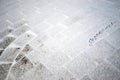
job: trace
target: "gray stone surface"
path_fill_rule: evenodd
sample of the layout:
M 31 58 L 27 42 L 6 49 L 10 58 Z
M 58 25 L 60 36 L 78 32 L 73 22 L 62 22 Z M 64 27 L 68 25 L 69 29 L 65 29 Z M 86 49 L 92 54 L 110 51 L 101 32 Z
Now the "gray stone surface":
M 10 67 L 11 67 L 11 63 L 7 64 L 0 64 L 0 80 L 5 80 L 8 74 Z
M 68 57 L 69 56 L 63 55 L 56 53 L 55 55 L 49 56 L 42 59 L 41 58 L 41 63 L 42 63 L 52 72 L 57 72 L 55 71 L 59 70 L 59 68 L 63 66 L 65 64 L 70 61 L 70 58 Z M 57 54 L 57 55 L 56 56 L 56 54 Z
M 18 16 L 16 15 L 16 16 L 10 19 L 17 19 L 16 21 L 14 21 L 12 23 L 15 23 L 11 27 L 16 29 L 25 26 L 26 23 L 29 23 L 24 18 L 22 18 L 23 16 L 22 17 L 20 16 L 21 18 L 19 18 L 17 19 Z M 11 17 L 13 15 L 13 13 L 11 13 Z M 16 10 L 15 11 L 17 13 Z M 22 19 L 21 18 L 22 18 Z M 11 20 L 10 21 L 11 21 Z
M 71 72 L 64 68 L 60 68 L 58 72 L 57 70 L 54 74 L 53 72 L 54 76 L 53 77 L 54 79 L 52 80 L 77 80 L 77 79 Z
M 33 50 L 31 46 L 28 44 L 26 44 L 26 46 L 24 48 L 19 54 L 16 58 L 15 61 L 17 62 L 21 59 L 26 55 L 28 55 L 28 53 L 29 53 Z
M 120 69 L 120 49 L 119 49 L 115 52 L 114 53 L 111 57 L 110 57 L 107 59 L 109 62 L 119 69 Z
M 41 64 L 38 65 L 31 70 L 29 70 L 26 74 L 25 72 L 25 76 L 24 74 L 20 79 L 21 80 L 49 80 L 47 79 L 51 80 L 55 80 L 53 79 L 52 78 L 52 74 L 46 67 Z
M 91 80 L 89 76 L 87 75 L 85 76 L 80 80 Z
M 0 39 L 1 39 L 13 31 L 13 29 L 12 28 L 8 28 L 3 31 L 0 31 Z
M 1 55 L 2 54 L 4 50 L 2 49 L 0 49 L 0 57 Z
M 21 47 L 14 45 L 12 46 L 11 44 L 11 47 L 9 47 L 4 51 L 0 57 L 0 61 L 7 62 L 13 62 L 16 56 L 17 56 L 21 49 Z
M 10 74 L 13 74 L 11 75 L 8 75 L 8 79 L 9 77 L 10 76 L 11 79 L 11 76 L 12 76 L 16 79 L 19 78 L 25 74 L 25 73 L 33 68 L 33 64 L 30 62 L 28 58 L 24 57 L 19 61 L 19 62 L 14 64 L 11 69 Z
M 113 48 L 109 45 L 103 40 L 102 40 L 98 42 L 94 45 L 84 51 L 87 56 L 96 61 L 103 60 L 111 56 L 112 55 L 114 55 L 113 51 L 114 53 L 114 48 Z
M 119 0 L 0 0 L 0 58 L 0 80 L 58 80 L 120 80 L 120 57 L 119 53 L 120 45 L 120 40 L 119 36 L 120 32 L 120 9 Z M 8 41 L 9 39 L 6 40 L 6 37 L 11 37 L 12 34 L 16 39 L 13 41 Z
M 104 39 L 107 41 L 114 47 L 117 49 L 118 47 L 119 49 L 120 43 L 120 38 L 119 37 L 120 33 L 120 29 L 118 29 L 115 31 L 107 37 Z
M 15 30 L 13 30 L 15 31 L 11 33 L 12 35 L 17 36 L 18 36 L 24 33 L 29 30 L 29 28 L 27 24 L 25 24 L 23 25 Z
M 112 67 L 114 66 L 106 62 L 104 62 L 98 66 L 94 71 L 90 73 L 90 78 L 91 76 L 92 80 L 119 80 L 120 78 L 119 74 L 120 76 L 120 72 L 114 67 Z
M 87 74 L 88 74 L 96 68 L 97 64 L 91 59 L 86 55 L 84 53 L 82 54 L 76 58 L 72 61 L 67 64 L 66 67 L 66 68 L 72 72 L 77 78 L 82 79 L 82 77 L 83 77 Z
M 27 32 L 23 34 L 20 36 L 18 36 L 20 37 L 16 39 L 13 43 L 22 47 L 26 45 L 24 44 L 26 44 L 36 36 L 35 34 L 30 31 L 27 31 Z
M 9 47 L 9 44 L 13 42 L 16 38 L 14 36 L 10 35 L 6 36 L 5 38 L 0 41 L 0 48 L 3 49 L 5 49 L 8 45 Z

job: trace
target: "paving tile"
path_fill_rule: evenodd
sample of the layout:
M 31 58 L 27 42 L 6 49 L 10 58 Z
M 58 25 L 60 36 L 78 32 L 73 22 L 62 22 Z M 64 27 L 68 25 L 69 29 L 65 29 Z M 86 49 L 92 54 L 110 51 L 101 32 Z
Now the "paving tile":
M 67 56 L 62 54 L 63 53 L 58 51 L 57 52 L 55 51 L 51 51 L 48 47 L 48 50 L 46 46 L 44 47 L 39 48 L 39 50 L 30 52 L 27 56 L 32 62 L 36 64 L 36 63 L 40 63 L 40 62 L 47 66 L 51 71 L 55 71 L 56 70 L 61 66 L 68 61 L 69 61 L 70 58 Z M 60 54 L 58 53 L 62 53 Z
M 59 2 L 58 1 L 53 2 L 53 5 L 54 5 L 55 9 L 58 10 L 60 13 L 64 13 L 66 15 L 70 16 L 71 18 L 72 16 L 81 15 L 81 13 L 83 14 L 82 11 L 80 11 L 80 7 L 78 11 L 78 8 L 76 8 L 71 6 L 70 2 L 67 2 L 69 0 L 63 1 L 63 0 Z M 64 5 L 64 7 L 60 7 Z M 56 6 L 54 4 L 56 4 Z M 71 11 L 73 11 L 71 12 Z M 72 1 L 71 2 L 72 2 Z M 81 12 L 81 13 L 80 12 Z
M 92 45 L 92 44 L 95 44 L 97 41 L 101 40 L 107 37 L 107 36 L 109 36 L 110 33 L 114 32 L 116 30 L 118 29 L 118 26 L 116 26 L 117 25 L 114 20 L 109 19 L 109 20 L 105 20 L 105 22 L 102 22 L 102 20 L 98 22 L 99 24 L 96 24 L 95 26 L 90 29 L 88 29 L 88 31 L 86 31 L 86 35 L 89 37 L 89 41 L 90 43 Z M 99 25 L 99 26 L 96 26 L 96 25 Z M 101 26 L 101 27 L 100 27 Z M 91 40 L 91 41 L 90 41 Z
M 28 44 L 31 46 L 32 46 L 32 48 L 36 49 L 37 48 L 44 45 L 44 41 L 45 42 L 47 37 L 43 35 L 44 36 L 41 35 L 39 35 Z
M 1 30 L 0 35 L 0 39 L 2 39 L 10 33 L 17 38 L 5 49 L 0 49 L 0 62 L 6 63 L 10 61 L 11 63 L 16 57 L 16 62 L 15 62 L 6 80 L 120 80 L 120 71 L 119 60 L 120 56 L 119 55 L 119 51 L 113 52 L 118 49 L 120 40 L 119 39 L 119 16 L 120 18 L 119 11 L 120 11 L 119 0 L 115 1 L 111 0 L 103 0 L 99 1 L 93 0 L 59 0 L 61 1 L 55 0 L 11 0 L 13 1 L 7 0 L 0 0 L 0 23 L 1 27 L 6 27 L 6 31 Z M 110 23 L 114 21 L 118 22 L 108 29 L 96 39 L 93 45 L 89 46 L 89 39 L 93 37 Z M 1 75 L 0 76 L 0 80 L 4 80 L 6 77 L 9 68 L 3 67 L 9 64 L 1 64 L 4 70 L 0 70 Z M 29 24 L 29 28 L 24 24 Z M 34 31 L 38 36 L 35 35 L 32 31 Z M 9 25 L 12 28 L 7 28 Z M 1 46 L 6 46 L 5 44 Z M 26 46 L 29 44 L 31 46 Z M 109 63 L 103 61 L 105 60 Z M 28 30 L 31 28 L 31 31 Z
M 11 27 L 15 29 L 19 28 L 19 27 L 23 26 L 27 23 L 29 23 L 23 18 L 21 19 L 20 19 L 13 24 L 12 25 Z
M 31 46 L 28 44 L 26 44 L 26 45 L 22 51 L 22 52 L 27 53 L 32 51 L 33 50 Z
M 21 48 L 21 47 L 14 45 L 9 46 L 11 47 L 7 47 L 7 48 L 2 54 L 0 57 L 0 61 L 7 62 L 5 61 L 9 62 L 12 62 L 18 54 L 20 52 Z
M 58 54 L 61 52 L 59 52 L 54 55 L 49 56 L 45 59 L 41 60 L 41 64 L 42 62 L 51 72 L 55 72 L 56 71 L 66 63 L 70 61 L 70 58 L 67 56 L 62 54 Z
M 82 18 L 78 16 L 72 16 L 74 17 L 70 17 L 67 19 L 66 20 L 64 23 L 65 25 L 69 26 L 76 23 L 77 22 Z
M 6 30 L 10 24 L 6 21 L 6 17 L 8 17 L 4 14 L 5 15 L 0 15 L 0 19 L 1 17 L 0 22 L 1 27 L 0 28 L 1 28 L 0 31 L 1 32 Z
M 81 34 L 79 35 L 70 41 L 67 42 L 67 44 L 63 43 L 63 47 L 60 47 L 63 49 L 60 49 L 64 52 L 63 53 L 69 56 L 73 59 L 81 54 L 89 45 L 88 41 L 86 37 L 86 36 L 83 35 L 85 34 Z
M 60 71 L 56 72 L 55 73 L 55 74 L 50 72 L 49 69 L 47 69 L 44 65 L 40 64 L 38 65 L 28 72 L 23 76 L 22 76 L 20 80 L 32 80 L 30 79 L 35 80 L 40 80 L 38 79 L 45 80 L 77 80 L 75 78 L 71 73 L 64 69 L 60 69 Z M 32 78 L 33 77 L 35 78 Z
M 0 80 L 5 80 L 8 74 L 10 67 L 11 67 L 11 63 L 7 64 L 0 64 Z
M 38 52 L 33 50 L 33 51 L 30 52 L 27 56 L 31 62 L 35 65 L 39 63 L 40 63 L 41 59 L 41 56 L 37 55 L 40 53 Z M 23 56 L 23 55 L 22 54 L 22 56 Z
M 28 55 L 28 53 L 29 53 L 33 50 L 31 46 L 28 44 L 26 44 L 26 46 L 24 48 L 16 58 L 15 61 L 17 62 L 21 59 L 26 55 Z
M 23 14 L 22 13 L 20 9 L 14 9 L 10 11 L 7 13 L 7 20 L 11 23 L 17 25 L 15 24 L 19 22 L 22 21 L 23 18 L 24 20 L 25 15 Z
M 13 31 L 13 29 L 9 28 L 5 29 L 5 30 L 0 32 L 0 39 L 1 39 Z
M 66 68 L 72 72 L 75 76 L 76 77 L 79 79 L 81 79 L 87 74 L 94 70 L 96 67 L 97 66 L 95 62 L 88 57 L 87 55 L 83 54 L 80 55 L 76 58 L 67 64 L 66 63 Z
M 53 25 L 61 23 L 63 21 L 69 17 L 67 16 L 56 11 L 56 12 L 51 15 L 51 16 L 44 20 L 47 21 L 49 23 L 51 23 Z
M 116 49 L 120 47 L 120 43 L 119 45 L 120 41 L 119 35 L 120 33 L 120 29 L 118 29 L 115 31 L 107 37 L 104 39 L 107 41 L 115 48 L 116 48 Z
M 7 35 L 7 36 L 3 38 L 0 42 L 0 47 L 1 49 L 5 49 L 6 47 L 10 45 L 10 43 L 12 43 L 16 38 L 15 37 L 11 35 Z
M 109 33 L 110 36 L 114 31 L 118 31 L 116 30 L 120 28 L 120 25 L 119 20 L 115 20 L 110 22 L 112 22 L 112 26 L 111 24 L 110 28 L 107 29 L 106 32 Z M 106 25 L 106 29 L 108 26 L 110 25 Z
M 114 54 L 110 56 L 107 60 L 112 64 L 119 69 L 120 69 L 120 49 L 119 49 L 115 52 L 114 53 Z
M 15 58 L 16 63 L 17 62 L 22 59 L 25 55 L 21 53 Z
M 52 80 L 77 80 L 73 74 L 63 67 L 61 68 L 57 71 L 54 73 L 52 74 L 55 74 L 51 77 L 55 78 Z
M 27 32 L 23 34 L 20 36 L 18 36 L 20 37 L 16 39 L 13 43 L 20 46 L 23 46 L 28 42 L 36 37 L 36 36 L 33 32 L 29 31 L 27 31 Z
M 27 24 L 25 24 L 23 25 L 12 32 L 11 34 L 15 36 L 19 36 L 29 30 L 29 28 Z
M 64 36 L 66 36 L 66 33 L 65 32 L 68 32 L 68 30 L 66 29 L 66 26 L 60 25 L 58 24 L 58 25 L 53 25 L 51 28 L 48 29 L 48 30 L 47 29 L 45 34 L 55 39 L 57 39 L 58 38 L 58 40 L 61 39 L 61 37 L 59 38 L 59 34 L 63 33 L 64 35 L 62 35 L 63 38 L 62 39 L 64 39 Z M 65 34 L 64 33 L 65 33 Z M 58 35 L 57 35 L 58 34 Z
M 85 76 L 80 80 L 91 80 L 89 76 L 87 75 Z
M 0 13 L 1 15 L 6 13 L 10 10 L 17 9 L 15 8 L 19 7 L 19 4 L 17 2 L 16 4 L 8 5 L 10 7 L 6 7 L 5 5 L 4 10 L 3 9 Z
M 40 64 L 38 65 L 32 69 L 30 70 L 21 77 L 20 80 L 54 80 L 52 77 L 53 75 L 44 65 Z
M 13 65 L 11 69 L 10 74 L 12 74 L 12 76 L 15 76 L 13 77 L 17 79 L 18 78 L 19 78 L 25 74 L 25 73 L 33 68 L 33 64 L 30 62 L 28 58 L 24 57 L 19 61 L 19 62 Z M 9 76 L 8 77 L 9 79 Z M 10 75 L 10 76 L 11 76 L 11 75 Z
M 55 51 L 51 49 L 53 49 L 47 46 L 46 46 L 43 44 L 43 45 L 39 44 L 39 42 L 37 42 L 38 43 L 33 45 L 33 47 L 35 47 L 34 50 L 32 51 L 27 56 L 30 60 L 33 61 L 33 63 L 38 63 L 46 59 L 47 57 L 52 55 L 55 54 Z M 35 42 L 36 43 L 36 41 Z M 36 45 L 34 46 L 34 45 Z M 41 42 L 41 41 L 40 42 Z M 39 45 L 39 46 L 38 45 Z M 35 57 L 36 56 L 36 57 Z
M 33 27 L 30 28 L 35 32 L 40 34 L 45 33 L 48 29 L 52 27 L 52 26 L 44 21 L 40 22 L 39 24 L 37 23 L 38 24 Z M 30 25 L 31 25 L 31 24 L 30 23 Z
M 0 49 L 0 56 L 1 56 L 4 50 L 5 49 Z
M 113 51 L 114 53 L 114 49 L 107 44 L 104 40 L 102 40 L 98 42 L 84 51 L 87 56 L 96 61 L 99 60 L 103 60 L 109 57 L 114 54 Z
M 90 73 L 90 76 L 92 80 L 119 80 L 120 79 L 120 75 L 119 77 L 120 73 L 115 67 L 112 67 L 114 66 L 106 62 L 104 62 L 98 66 L 94 71 Z

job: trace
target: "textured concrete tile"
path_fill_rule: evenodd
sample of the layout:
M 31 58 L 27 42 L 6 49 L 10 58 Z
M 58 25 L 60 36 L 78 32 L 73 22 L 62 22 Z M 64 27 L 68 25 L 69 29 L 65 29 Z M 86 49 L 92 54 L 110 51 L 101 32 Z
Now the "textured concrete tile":
M 63 45 L 62 49 L 61 49 L 64 53 L 65 54 L 69 56 L 73 59 L 82 53 L 88 46 L 88 44 L 89 44 L 87 39 L 86 36 L 85 37 L 84 34 L 80 35 L 75 38 L 69 42 L 68 40 L 68 43 Z
M 58 67 L 60 67 L 64 64 L 70 60 L 70 58 L 66 55 L 59 51 L 51 51 L 51 49 L 47 48 L 47 46 L 39 48 L 38 47 L 37 51 L 33 51 L 28 54 L 27 57 L 33 62 L 31 63 L 36 63 L 34 64 L 39 63 L 40 63 L 40 62 L 44 64 L 46 66 L 52 71 L 56 71 L 56 70 L 60 68 Z
M 77 21 L 77 22 L 69 26 L 66 26 L 70 29 L 71 29 L 77 33 L 79 32 L 80 33 L 84 33 L 90 28 L 86 28 L 88 27 L 81 23 L 83 21 L 81 21 Z
M 41 59 L 41 56 L 39 56 L 39 52 L 35 51 L 31 51 L 27 56 L 29 59 L 34 65 L 40 63 Z M 22 54 L 22 56 L 23 56 L 23 55 Z
M 25 55 L 21 53 L 15 58 L 16 63 L 17 62 L 22 59 Z
M 44 66 L 41 64 L 38 65 L 31 70 L 26 73 L 26 74 L 19 79 L 24 80 L 40 80 L 38 79 L 43 80 L 76 80 L 74 76 L 69 72 L 65 69 L 63 69 L 63 68 L 58 71 L 59 72 L 52 73 L 48 70 L 50 69 L 48 69 Z
M 66 44 L 75 38 L 81 33 L 77 31 L 76 32 L 74 26 L 73 28 L 64 27 L 62 28 L 64 29 L 60 28 L 59 27 L 60 31 L 58 34 L 61 36 L 56 38 L 58 38 L 57 42 L 58 40 L 58 44 L 60 41 L 62 44 Z M 61 26 L 60 25 L 60 27 L 61 27 Z
M 53 39 L 57 39 L 58 41 L 65 38 L 63 37 L 66 36 L 66 33 L 65 32 L 69 31 L 65 28 L 67 27 L 62 25 L 57 24 L 59 25 L 55 25 L 47 30 L 46 29 L 46 33 L 45 34 L 53 38 Z M 59 34 L 63 33 L 64 35 L 62 35 L 62 39 L 59 35 Z M 64 34 L 64 33 L 65 33 L 65 34 Z
M 119 71 L 119 58 L 120 58 L 118 53 L 113 53 L 114 48 L 118 49 L 120 40 L 119 39 L 119 34 L 120 30 L 116 31 L 119 27 L 119 22 L 99 36 L 99 38 L 95 42 L 90 48 L 86 50 L 89 45 L 89 39 L 102 29 L 109 24 L 109 22 L 115 21 L 119 20 L 119 7 L 120 9 L 119 3 L 120 1 L 106 0 L 96 1 L 98 0 L 59 0 L 61 1 L 55 0 L 0 0 L 0 25 L 3 27 L 7 26 L 11 26 L 15 30 L 12 34 L 18 37 L 14 42 L 15 46 L 10 45 L 6 50 L 0 49 L 0 53 L 1 55 L 0 60 L 2 61 L 6 60 L 7 61 L 13 60 L 17 56 L 16 60 L 11 71 L 9 75 L 8 80 L 77 80 L 76 77 L 79 80 L 120 80 L 118 69 Z M 36 36 L 23 25 L 28 23 L 33 31 L 39 34 L 39 39 L 32 39 Z M 12 31 L 12 30 L 9 32 L 0 32 L 0 40 Z M 106 42 L 97 42 L 105 37 L 109 34 L 110 35 L 106 38 Z M 102 63 L 106 57 L 110 64 L 106 63 Z M 24 46 L 29 42 L 31 47 L 33 47 L 33 52 L 29 46 Z M 45 35 L 45 38 L 41 37 L 41 36 Z M 84 51 L 84 49 L 86 53 L 80 53 Z M 66 69 L 60 68 L 64 66 Z M 18 56 L 17 54 L 21 51 L 21 52 Z M 27 58 L 23 56 L 26 54 Z M 20 49 L 21 50 L 15 50 Z
M 28 44 L 31 46 L 32 46 L 32 48 L 36 49 L 37 48 L 44 45 L 44 41 L 45 42 L 47 37 L 45 36 L 43 36 L 39 35 Z
M 34 31 L 36 33 L 40 34 L 45 33 L 48 29 L 52 27 L 51 25 L 44 21 L 42 21 L 42 22 L 38 24 L 37 22 L 37 25 L 35 27 L 31 27 L 32 31 Z
M 48 56 L 55 54 L 54 50 L 53 52 L 52 49 L 47 46 L 41 45 L 43 46 L 40 45 L 39 47 L 35 46 L 38 48 L 34 49 L 34 51 L 32 51 L 26 56 L 32 61 L 34 62 L 32 63 L 38 63 L 42 61 L 45 61 L 46 60 Z
M 16 39 L 13 43 L 20 46 L 23 46 L 31 40 L 37 36 L 33 33 L 34 32 L 28 31 L 27 32 L 23 34 L 20 36 L 18 36 L 20 37 Z
M 68 26 L 69 26 L 77 22 L 82 18 L 78 16 L 72 16 L 74 17 L 69 17 L 69 18 L 65 20 L 64 24 Z
M 20 80 L 54 80 L 52 77 L 53 75 L 46 67 L 41 64 L 38 65 L 32 69 L 30 70 L 21 77 Z
M 4 10 L 3 9 L 0 13 L 1 15 L 4 14 L 13 9 L 17 9 L 18 6 L 19 8 L 19 3 L 14 3 L 16 4 L 9 5 L 9 7 L 6 7 L 5 5 Z
M 61 52 L 59 52 L 54 55 L 49 56 L 43 60 L 40 61 L 52 72 L 55 72 L 66 63 L 70 61 L 70 58 L 67 56 L 62 54 L 58 54 Z
M 80 9 L 81 12 L 79 14 L 81 15 L 76 16 L 78 15 L 70 17 L 69 17 L 65 24 L 66 24 L 68 28 L 73 27 L 73 30 L 77 28 L 79 31 L 80 32 L 85 32 L 89 30 L 89 29 L 93 29 L 90 31 L 93 32 L 91 31 L 95 29 L 93 28 L 98 26 L 95 25 L 101 25 L 103 23 L 102 20 L 104 18 L 99 15 L 95 15 L 97 14 L 94 12 L 90 12 L 92 13 L 86 14 L 88 13 L 84 11 L 86 10 L 82 10 Z M 99 18 L 96 20 L 94 20 L 94 18 Z M 80 14 L 83 13 L 82 15 Z M 87 25 L 86 23 L 87 21 Z M 83 14 L 84 14 L 84 15 L 83 16 Z M 99 28 L 100 27 L 98 27 L 98 28 Z
M 13 77 L 17 79 L 18 78 L 19 78 L 25 74 L 25 73 L 33 68 L 33 64 L 29 61 L 30 60 L 25 57 L 23 57 L 19 62 L 14 64 L 11 69 L 10 74 L 12 74 L 12 76 L 15 76 Z M 8 78 L 9 78 L 9 77 L 8 76 Z M 10 75 L 10 76 L 11 76 L 11 75 Z
M 26 46 L 24 48 L 16 58 L 15 61 L 17 62 L 22 58 L 33 50 L 31 46 L 28 44 L 26 44 Z
M 70 2 L 71 1 L 67 2 L 68 0 L 65 1 L 62 0 L 62 1 L 55 1 L 55 2 L 53 2 L 53 4 L 57 11 L 58 10 L 60 13 L 64 13 L 64 14 L 69 16 L 72 17 L 72 16 L 80 15 L 82 13 L 83 14 L 82 11 L 80 11 L 80 7 L 78 11 L 78 8 L 72 7 L 70 3 L 72 3 L 73 1 Z M 64 7 L 60 7 L 64 5 Z M 54 4 L 56 4 L 56 6 Z M 72 11 L 72 12 L 71 11 Z M 81 12 L 81 13 L 80 12 Z
M 54 12 L 51 16 L 44 20 L 48 21 L 47 22 L 52 24 L 53 25 L 61 23 L 63 21 L 69 17 L 65 15 L 56 11 L 57 12 Z
M 115 26 L 115 21 L 114 20 L 105 20 L 105 22 L 102 22 L 103 20 L 99 21 L 98 24 L 95 25 L 99 25 L 99 26 L 95 26 L 90 29 L 86 32 L 86 34 L 89 37 L 90 40 L 89 40 L 89 43 L 93 44 L 94 45 L 98 41 L 102 39 L 103 39 L 108 36 L 109 34 L 112 33 L 114 30 L 118 29 L 118 27 Z M 101 26 L 101 27 L 100 26 Z M 115 28 L 114 28 L 115 27 Z
M 112 64 L 119 69 L 120 69 L 120 50 L 119 48 L 116 52 L 115 51 L 113 55 L 110 55 L 112 56 L 107 59 L 111 64 Z
M 67 64 L 66 63 L 66 68 L 72 72 L 75 76 L 76 77 L 80 79 L 81 79 L 87 74 L 94 70 L 96 67 L 96 66 L 95 62 L 88 57 L 88 55 L 87 55 L 83 53 L 83 54 L 80 55 L 76 58 Z
M 11 67 L 11 63 L 7 64 L 0 64 L 0 80 L 5 80 L 8 74 L 10 67 Z
M 109 25 L 105 27 L 107 28 L 108 27 L 107 31 L 105 32 L 109 33 L 110 36 L 114 31 L 115 31 L 120 28 L 120 26 L 119 19 L 117 20 L 111 21 L 112 23 L 113 24 L 109 26 Z
M 0 39 L 1 39 L 13 31 L 13 29 L 9 28 L 5 29 L 5 30 L 0 32 Z
M 7 80 L 16 80 L 16 79 L 13 74 L 10 73 L 8 77 L 7 76 Z M 18 77 L 17 80 L 19 80 Z
M 3 53 L 4 49 L 0 49 L 0 57 L 2 53 Z
M 15 45 L 11 45 L 11 47 L 9 47 L 4 51 L 0 57 L 0 61 L 1 61 L 5 62 L 3 61 L 7 62 L 5 61 L 12 62 L 13 61 L 20 51 L 22 49 L 20 47 Z
M 24 24 L 29 23 L 23 18 L 18 20 L 13 24 L 12 25 L 11 27 L 15 29 L 20 28 L 20 27 L 26 25 Z
M 87 75 L 85 76 L 80 80 L 91 80 L 89 76 Z
M 120 32 L 120 29 L 119 29 L 115 31 L 107 37 L 104 39 L 107 41 L 113 46 L 117 49 L 118 48 L 120 47 L 120 43 L 119 45 L 120 41 L 120 37 L 119 39 Z
M 1 18 L 0 21 L 0 26 L 1 24 L 0 29 L 0 33 L 8 29 L 8 27 L 10 24 L 6 21 L 5 21 L 7 16 L 6 15 L 6 14 L 2 15 L 0 17 Z M 1 39 L 1 38 L 0 37 L 0 39 Z
M 113 53 L 114 49 L 107 44 L 104 40 L 102 40 L 98 42 L 89 48 L 84 51 L 87 56 L 96 61 L 99 60 L 105 59 L 109 57 L 113 54 L 115 53 Z
M 54 79 L 52 80 L 77 80 L 75 76 L 70 72 L 66 69 L 62 67 L 63 68 L 61 68 L 57 71 L 54 73 L 52 74 L 54 74 L 53 77 Z
M 11 27 L 16 28 L 20 27 L 21 25 L 20 26 L 21 23 L 24 24 L 22 23 L 26 20 L 23 20 L 25 16 L 26 15 L 22 14 L 22 11 L 20 10 L 20 6 L 18 10 L 17 8 L 12 10 L 7 13 L 7 20 L 11 25 Z M 19 3 L 18 2 L 18 4 L 19 4 Z
M 22 51 L 23 52 L 27 52 L 25 53 L 30 52 L 32 51 L 32 47 L 28 44 L 26 44 L 26 45 Z
M 15 36 L 19 36 L 29 30 L 29 28 L 27 24 L 25 24 L 23 25 L 15 30 L 14 31 L 14 32 L 10 33 Z
M 6 47 L 10 45 L 10 43 L 11 43 L 17 38 L 13 37 L 15 36 L 9 35 L 7 36 L 0 41 L 0 47 L 1 49 L 5 49 Z
M 91 76 L 92 80 L 119 80 L 120 78 L 119 74 L 120 76 L 120 72 L 114 67 L 112 67 L 114 66 L 105 62 L 104 62 L 98 66 L 94 71 L 90 73 L 90 78 Z

